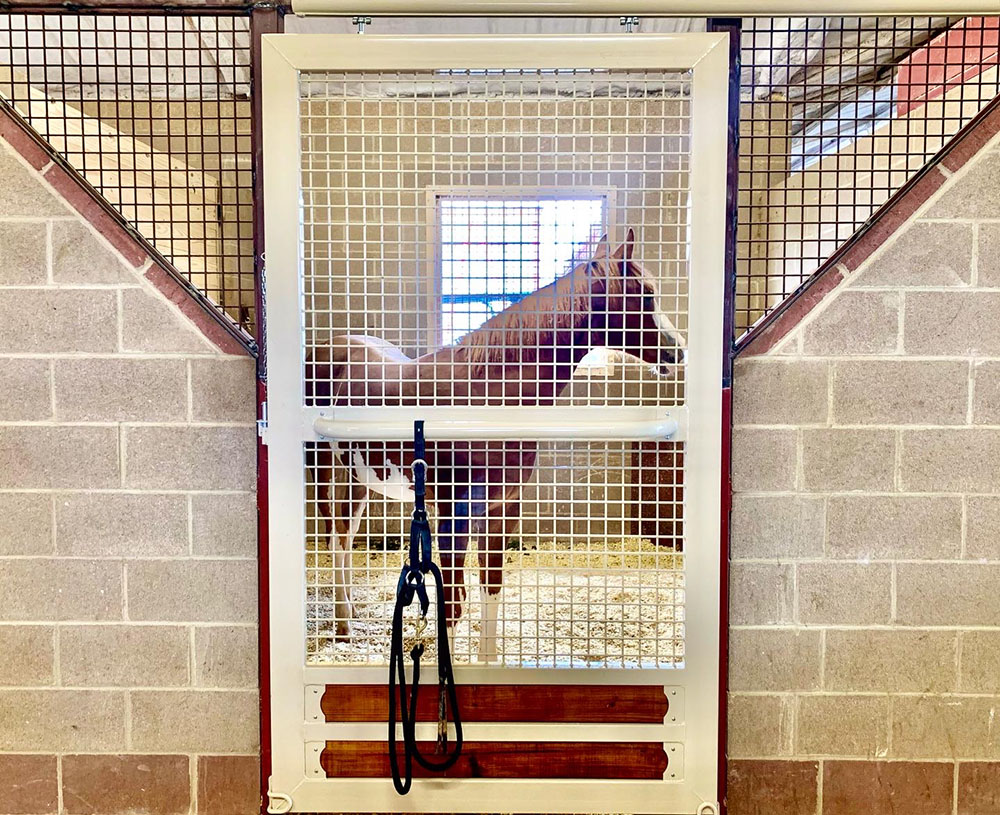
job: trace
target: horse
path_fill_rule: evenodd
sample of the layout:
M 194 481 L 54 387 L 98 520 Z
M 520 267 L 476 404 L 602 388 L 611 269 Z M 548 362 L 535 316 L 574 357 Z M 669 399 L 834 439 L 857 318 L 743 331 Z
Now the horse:
M 609 254 L 606 234 L 591 259 L 512 305 L 451 345 L 412 359 L 384 340 L 366 336 L 340 335 L 306 359 L 307 403 L 313 406 L 525 405 L 553 406 L 584 356 L 596 347 L 619 349 L 660 370 L 678 365 L 685 348 L 681 334 L 659 310 L 656 280 L 633 259 L 634 232 L 630 227 L 622 244 Z M 427 446 L 428 502 L 436 508 L 438 549 L 445 586 L 443 601 L 452 635 L 466 599 L 463 575 L 469 539 L 478 539 L 482 618 L 477 659 L 483 662 L 495 662 L 499 597 L 506 540 L 519 524 L 520 495 L 534 468 L 538 444 L 518 441 L 429 442 Z M 352 545 L 371 491 L 403 502 L 414 499 L 407 474 L 413 462 L 413 450 L 376 443 L 332 443 L 316 449 L 309 465 L 315 469 L 318 509 L 334 552 L 336 637 L 348 638 L 353 614 L 350 587 Z

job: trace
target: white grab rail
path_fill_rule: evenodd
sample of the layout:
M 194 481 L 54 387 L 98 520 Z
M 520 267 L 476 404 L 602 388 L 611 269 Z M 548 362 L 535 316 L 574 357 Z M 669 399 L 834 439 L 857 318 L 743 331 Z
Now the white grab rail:
M 417 407 L 364 407 L 321 409 L 311 417 L 311 431 L 321 438 L 349 441 L 361 440 L 406 441 L 413 438 L 413 421 L 421 418 L 425 423 L 425 437 L 430 441 L 496 440 L 501 441 L 525 440 L 636 441 L 685 440 L 686 408 L 601 408 L 555 407 L 533 408 L 520 407 L 500 408 L 487 407 L 465 408 Z

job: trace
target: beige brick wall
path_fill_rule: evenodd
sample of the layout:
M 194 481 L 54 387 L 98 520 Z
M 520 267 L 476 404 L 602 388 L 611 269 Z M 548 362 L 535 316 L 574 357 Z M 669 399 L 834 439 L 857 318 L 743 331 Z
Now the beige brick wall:
M 734 381 L 734 434 L 729 752 L 732 758 L 828 761 L 835 759 L 968 761 L 1000 758 L 994 719 L 1000 696 L 1000 352 L 1000 294 L 996 278 L 1000 206 L 1000 143 L 995 138 L 874 254 L 821 303 L 770 353 L 738 359 Z
M 254 384 L 253 360 L 221 353 L 92 228 L 53 193 L 37 172 L 0 141 L 0 508 L 0 765 L 7 768 L 3 782 L 23 796 L 19 804 L 0 799 L 0 813 L 80 811 L 80 799 L 110 794 L 105 811 L 210 811 L 198 803 L 199 795 L 219 803 L 219 785 L 236 783 L 253 791 L 258 740 Z M 246 756 L 241 764 L 223 763 L 219 755 Z M 143 786 L 152 766 L 156 781 Z

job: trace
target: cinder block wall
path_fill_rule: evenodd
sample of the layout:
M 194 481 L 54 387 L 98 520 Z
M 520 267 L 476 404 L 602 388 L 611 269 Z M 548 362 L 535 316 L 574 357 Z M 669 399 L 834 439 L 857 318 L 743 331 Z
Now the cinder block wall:
M 902 226 L 876 229 L 816 291 L 843 278 L 814 309 L 806 298 L 737 361 L 734 385 L 733 511 L 729 735 L 730 815 L 853 815 L 896 812 L 911 815 L 983 815 L 1000 812 L 1000 747 L 995 716 L 1000 696 L 1000 146 L 995 138 L 971 158 L 965 146 L 929 175 L 889 218 Z M 981 145 L 1000 127 L 996 114 L 971 140 Z
M 215 345 L 152 284 L 156 269 L 119 234 L 107 231 L 120 252 L 51 187 L 69 188 L 32 143 L 18 137 L 19 152 L 0 139 L 0 629 L 0 813 L 26 815 L 138 812 L 243 815 L 257 810 L 258 738 L 254 384 L 253 360 Z M 78 195 L 73 205 L 87 210 L 87 201 Z

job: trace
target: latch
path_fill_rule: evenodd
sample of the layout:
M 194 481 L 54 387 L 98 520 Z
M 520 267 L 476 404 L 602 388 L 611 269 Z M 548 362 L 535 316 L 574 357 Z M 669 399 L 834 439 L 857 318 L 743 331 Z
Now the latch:
M 268 428 L 268 423 L 267 400 L 260 403 L 260 408 L 259 417 L 256 422 L 258 435 L 264 445 L 268 444 L 267 436 Z

